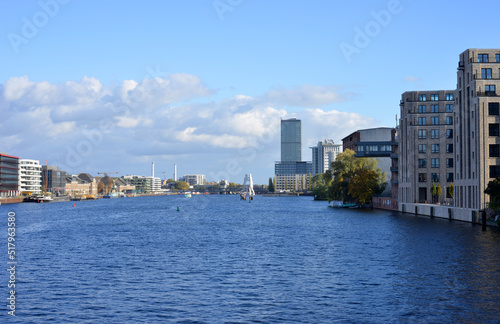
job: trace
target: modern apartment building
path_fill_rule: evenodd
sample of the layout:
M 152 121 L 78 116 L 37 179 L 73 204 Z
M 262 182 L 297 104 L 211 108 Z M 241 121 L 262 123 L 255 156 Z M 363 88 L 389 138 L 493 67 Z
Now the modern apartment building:
M 311 147 L 312 151 L 312 175 L 314 175 L 326 172 L 331 167 L 331 163 L 336 159 L 337 155 L 342 152 L 342 144 L 335 144 L 333 140 L 329 139 L 325 139 L 324 141 L 319 141 L 317 146 Z
M 454 143 L 456 147 L 455 154 L 455 209 L 456 218 L 468 221 L 478 220 L 480 210 L 486 209 L 490 197 L 483 192 L 490 181 L 500 176 L 500 49 L 468 49 L 459 55 L 457 78 L 457 89 L 456 108 L 454 113 L 455 127 Z
M 5 153 L 0 153 L 0 198 L 14 197 L 19 195 L 19 184 L 18 180 L 19 176 L 19 157 L 12 156 Z
M 440 90 L 438 91 L 409 91 L 402 94 L 400 105 L 399 160 L 399 203 L 438 203 L 447 205 L 452 203 L 452 198 L 448 190 L 454 179 L 454 154 L 456 146 L 453 141 L 454 133 L 453 113 L 455 108 L 455 90 Z M 433 184 L 436 188 L 440 186 L 442 194 L 438 197 L 432 195 L 431 189 Z
M 301 121 L 295 118 L 290 119 L 281 120 L 281 161 L 277 162 L 275 165 L 276 191 L 300 191 L 309 189 L 311 184 L 312 174 L 312 163 L 308 162 L 302 161 L 301 148 Z
M 150 177 L 134 175 L 127 175 L 122 177 L 123 180 L 128 184 L 135 187 L 135 193 L 150 193 L 152 190 L 151 185 L 152 187 L 152 182 L 150 179 Z
M 19 189 L 18 189 L 21 194 L 35 194 L 33 195 L 41 194 L 42 183 L 42 179 L 41 172 L 42 166 L 40 165 L 38 160 L 24 159 L 19 159 Z
M 199 185 L 205 185 L 206 183 L 206 176 L 202 174 L 187 174 L 189 175 L 184 175 L 180 180 L 180 181 L 184 181 L 188 183 L 192 186 Z M 160 186 L 161 188 L 161 184 L 160 182 Z

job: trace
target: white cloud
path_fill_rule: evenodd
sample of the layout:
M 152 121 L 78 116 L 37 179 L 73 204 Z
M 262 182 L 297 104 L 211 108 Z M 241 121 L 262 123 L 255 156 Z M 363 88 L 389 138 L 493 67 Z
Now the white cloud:
M 193 168 L 185 173 L 206 172 L 227 172 L 227 166 L 236 163 L 243 169 L 268 168 L 279 156 L 280 119 L 295 117 L 302 119 L 303 145 L 312 145 L 324 138 L 332 138 L 336 141 L 356 129 L 376 126 L 374 120 L 359 114 L 316 108 L 320 106 L 349 99 L 349 95 L 337 87 L 299 86 L 292 89 L 275 89 L 257 97 L 240 95 L 216 101 L 208 99 L 214 91 L 206 87 L 198 77 L 186 74 L 175 74 L 162 78 L 146 79 L 141 81 L 127 80 L 117 86 L 103 85 L 98 79 L 86 77 L 79 81 L 69 81 L 59 84 L 31 81 L 26 77 L 10 78 L 0 88 L 0 142 L 12 155 L 43 160 L 58 164 L 69 172 L 95 172 L 109 169 L 112 164 L 119 172 L 142 174 L 148 174 L 150 164 L 145 166 L 145 172 L 135 171 L 141 161 L 155 158 L 155 163 L 176 163 Z M 295 110 L 291 115 L 282 105 L 298 107 L 306 106 L 311 109 Z M 310 153 L 304 150 L 303 159 L 309 160 Z
M 342 87 L 334 86 L 303 85 L 292 89 L 277 88 L 268 92 L 263 96 L 263 100 L 267 101 L 271 104 L 278 105 L 282 105 L 298 107 L 318 107 L 327 105 L 332 103 L 336 103 L 345 101 L 352 97 L 354 93 L 345 92 Z

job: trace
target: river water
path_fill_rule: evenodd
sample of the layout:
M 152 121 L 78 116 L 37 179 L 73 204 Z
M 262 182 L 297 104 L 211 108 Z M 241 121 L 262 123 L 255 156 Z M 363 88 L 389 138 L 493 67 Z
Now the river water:
M 9 272 L 0 273 L 0 293 L 5 306 L 0 308 L 0 319 L 28 323 L 154 323 L 158 322 L 207 323 L 241 322 L 250 323 L 500 323 L 500 232 L 492 228 L 483 233 L 480 226 L 381 211 L 328 209 L 327 203 L 314 201 L 309 197 L 256 197 L 253 202 L 240 201 L 238 196 L 159 196 L 100 200 L 62 203 L 1 205 L 2 220 L 0 240 L 4 241 L 4 268 L 7 268 L 7 212 L 14 212 L 16 229 L 15 318 L 7 314 Z

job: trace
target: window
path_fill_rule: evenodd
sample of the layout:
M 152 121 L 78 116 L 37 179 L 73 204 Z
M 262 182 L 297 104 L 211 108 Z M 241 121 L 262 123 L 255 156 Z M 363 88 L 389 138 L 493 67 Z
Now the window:
M 420 94 L 418 97 L 418 101 L 426 101 L 426 95 L 424 94 Z
M 446 129 L 446 138 L 448 139 L 453 138 L 453 129 Z
M 451 182 L 455 181 L 453 179 L 453 173 L 447 173 L 447 179 L 446 177 L 447 182 Z M 449 198 L 451 198 L 450 196 Z
M 453 123 L 453 117 L 449 116 L 447 116 L 446 119 L 446 124 L 448 125 L 452 125 Z
M 499 103 L 489 103 L 488 106 L 489 115 L 499 115 Z
M 446 144 L 446 153 L 453 153 L 453 144 Z
M 481 78 L 484 79 L 491 79 L 492 77 L 492 69 L 490 68 L 482 68 L 481 71 Z
M 446 167 L 449 168 L 453 168 L 454 162 L 453 163 L 453 158 L 447 158 L 446 161 Z
M 426 139 L 426 130 L 418 130 L 418 138 L 421 139 Z
M 500 157 L 500 145 L 498 144 L 490 144 L 489 147 L 489 157 Z
M 431 147 L 431 153 L 439 153 L 439 144 L 432 144 Z
M 427 174 L 425 173 L 419 173 L 418 178 L 419 176 L 419 182 L 426 182 L 427 180 Z
M 438 113 L 439 111 L 439 106 L 437 105 L 432 105 L 430 106 L 431 108 L 431 113 Z
M 418 120 L 418 125 L 426 125 L 426 117 L 419 117 Z
M 427 166 L 426 161 L 428 160 L 424 159 L 418 159 L 418 167 L 421 168 L 426 168 Z
M 431 94 L 431 101 L 438 101 L 439 99 L 439 95 L 437 94 Z
M 418 113 L 426 113 L 426 105 L 419 105 L 418 108 Z
M 500 135 L 500 131 L 499 124 L 489 124 L 489 136 L 498 136 Z
M 485 85 L 485 95 L 495 95 L 496 93 L 495 89 L 495 85 Z
M 431 137 L 432 139 L 436 139 L 439 138 L 439 129 L 432 129 L 431 132 Z
M 447 93 L 446 95 L 446 99 L 447 101 L 451 101 L 454 100 L 454 94 L 452 93 Z
M 490 165 L 489 168 L 490 174 L 490 178 L 496 178 L 500 176 L 500 166 L 496 165 Z
M 439 125 L 439 117 L 431 117 L 431 124 L 434 125 Z
M 358 145 L 357 148 L 357 152 L 363 152 L 364 150 L 364 146 L 362 145 Z
M 439 168 L 439 158 L 435 158 L 431 159 L 431 167 L 434 168 Z
M 446 112 L 453 112 L 454 105 L 452 104 L 447 104 L 446 107 Z
M 499 63 L 500 61 L 500 54 L 495 54 L 495 62 Z
M 489 54 L 478 54 L 478 62 L 484 62 L 482 63 L 487 62 L 485 63 L 489 62 L 488 55 Z
M 426 144 L 419 144 L 418 147 L 419 153 L 426 153 Z
M 431 176 L 431 180 L 435 182 L 439 182 L 439 174 L 437 173 L 432 173 Z

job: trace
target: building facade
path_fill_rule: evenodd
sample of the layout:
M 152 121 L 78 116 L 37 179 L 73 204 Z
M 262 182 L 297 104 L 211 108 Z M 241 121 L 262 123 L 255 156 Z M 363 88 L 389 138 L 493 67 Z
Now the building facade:
M 356 152 L 355 157 L 369 157 L 377 159 L 379 161 L 378 166 L 385 174 L 386 187 L 382 195 L 389 197 L 391 190 L 391 186 L 389 185 L 391 177 L 391 168 L 392 164 L 391 155 L 394 144 L 392 140 L 392 132 L 395 128 L 383 127 L 359 130 L 350 134 L 342 139 L 344 151 L 350 149 Z
M 454 133 L 453 115 L 455 107 L 455 90 L 440 90 L 438 91 L 409 91 L 402 94 L 400 105 L 399 163 L 399 203 L 407 204 L 422 203 L 436 203 L 448 205 L 454 203 L 449 190 L 454 180 L 454 154 L 456 146 L 453 141 Z M 441 196 L 432 195 L 432 186 L 441 188 Z
M 456 147 L 455 158 L 455 208 L 456 218 L 468 221 L 477 221 L 479 217 L 478 212 L 488 207 L 489 197 L 484 192 L 489 182 L 500 176 L 500 114 L 499 110 L 500 100 L 500 49 L 468 49 L 459 55 L 457 77 L 456 104 L 457 108 L 454 113 L 455 127 L 455 133 L 454 142 Z
M 311 147 L 312 151 L 312 175 L 314 175 L 326 172 L 327 170 L 331 168 L 331 164 L 342 151 L 342 144 L 335 144 L 333 140 L 329 139 L 325 139 L 324 141 L 319 141 L 316 147 Z
M 151 191 L 151 187 L 152 183 L 149 177 L 133 175 L 127 175 L 122 177 L 123 180 L 128 184 L 135 187 L 135 192 L 133 193 L 150 193 Z
M 180 180 L 180 181 L 184 181 L 188 183 L 189 183 L 190 186 L 203 185 L 207 184 L 206 183 L 206 179 L 205 175 L 199 174 L 187 174 L 189 175 L 184 175 Z
M 24 159 L 19 159 L 19 193 L 27 195 L 36 195 L 41 194 L 42 183 L 42 179 L 41 172 L 42 166 L 40 165 L 38 160 Z
M 281 161 L 275 163 L 275 173 L 276 191 L 301 191 L 310 189 L 312 178 L 312 163 L 308 162 L 302 161 L 301 148 L 301 121 L 296 118 L 281 120 Z
M 301 149 L 301 121 L 295 118 L 291 118 L 293 119 L 281 120 L 281 162 L 293 162 L 302 160 Z
M 42 188 L 44 191 L 51 192 L 56 195 L 64 195 L 66 192 L 66 181 L 67 173 L 58 169 L 60 168 L 56 166 L 52 166 L 42 165 Z
M 0 153 L 0 198 L 14 197 L 19 195 L 19 157 L 12 156 L 5 153 Z

